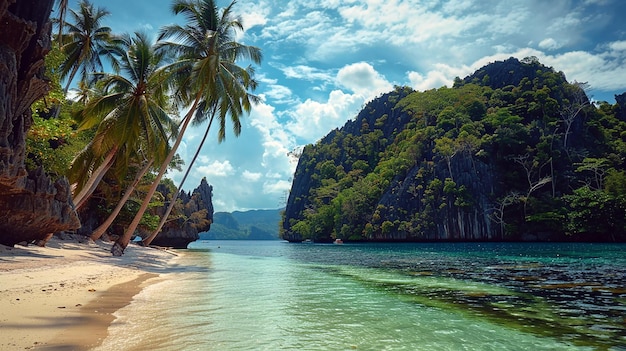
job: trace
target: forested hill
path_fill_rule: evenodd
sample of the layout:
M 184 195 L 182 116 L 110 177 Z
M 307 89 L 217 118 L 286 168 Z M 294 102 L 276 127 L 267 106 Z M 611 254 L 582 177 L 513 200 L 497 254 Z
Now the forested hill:
M 452 88 L 445 87 L 422 92 L 400 87 L 368 103 L 355 119 L 340 129 L 334 130 L 316 144 L 305 146 L 296 170 L 281 229 L 281 237 L 291 241 L 310 239 L 322 242 L 340 238 L 346 241 L 462 241 L 544 240 L 625 241 L 626 236 L 626 93 L 616 96 L 616 103 L 602 102 L 591 104 L 585 92 L 586 84 L 567 81 L 563 73 L 543 65 L 531 57 L 520 61 L 514 58 L 489 64 L 464 79 L 457 78 Z
M 224 212 L 216 212 L 214 215 L 214 220 L 209 231 L 200 234 L 201 240 L 278 240 L 280 215 L 283 209 L 273 209 L 271 210 L 258 210 L 244 211 Z

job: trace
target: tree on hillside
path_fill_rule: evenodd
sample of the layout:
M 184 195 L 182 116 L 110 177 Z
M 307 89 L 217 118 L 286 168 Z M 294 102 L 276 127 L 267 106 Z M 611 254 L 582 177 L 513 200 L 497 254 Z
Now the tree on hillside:
M 167 58 L 167 53 L 154 47 L 146 34 L 136 33 L 132 37 L 128 35 L 123 36 L 121 46 L 115 49 L 121 71 L 117 73 L 97 73 L 103 87 L 104 95 L 93 97 L 79 113 L 82 129 L 97 128 L 94 138 L 81 153 L 76 156 L 70 168 L 70 179 L 77 185 L 75 201 L 77 207 L 82 206 L 117 158 L 122 157 L 124 162 L 116 163 L 122 167 L 130 163 L 128 159 L 142 153 L 149 153 L 148 162 L 156 161 L 161 163 L 168 151 L 168 139 L 176 134 L 177 125 L 170 117 L 171 104 L 165 80 L 167 76 L 163 68 Z
M 562 107 L 561 106 L 560 115 L 562 120 L 565 124 L 565 131 L 563 145 L 563 147 L 567 153 L 567 145 L 568 137 L 572 125 L 575 120 L 584 107 L 590 103 L 586 95 L 585 91 L 588 87 L 587 83 L 574 82 L 570 87 L 571 91 L 571 96 L 570 100 L 566 100 Z
M 115 244 L 112 249 L 113 255 L 122 255 L 148 206 L 149 202 L 179 145 L 186 129 L 194 116 L 201 118 L 216 108 L 219 113 L 220 127 L 217 140 L 224 140 L 226 117 L 230 116 L 235 136 L 241 132 L 240 118 L 244 112 L 249 112 L 256 97 L 248 93 L 248 89 L 254 89 L 257 83 L 253 78 L 253 70 L 237 66 L 237 60 L 246 59 L 258 64 L 261 60 L 261 52 L 258 48 L 241 44 L 235 41 L 237 31 L 243 29 L 242 21 L 233 14 L 234 1 L 220 13 L 214 0 L 175 0 L 171 10 L 176 14 L 183 14 L 188 22 L 185 26 L 175 25 L 166 27 L 161 31 L 160 39 L 174 39 L 161 44 L 177 54 L 178 61 L 171 65 L 172 73 L 177 80 L 176 96 L 182 105 L 191 106 L 180 127 L 180 132 L 138 212 L 124 234 Z

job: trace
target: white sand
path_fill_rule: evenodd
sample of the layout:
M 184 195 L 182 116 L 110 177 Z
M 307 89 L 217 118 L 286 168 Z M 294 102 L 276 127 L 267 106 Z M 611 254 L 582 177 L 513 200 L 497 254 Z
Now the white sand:
M 65 350 L 86 349 L 97 345 L 106 334 L 106 329 L 113 319 L 111 313 L 129 303 L 145 284 L 147 279 L 154 278 L 167 270 L 168 264 L 175 257 L 172 253 L 130 244 L 123 257 L 113 257 L 109 251 L 111 243 L 81 243 L 52 238 L 46 247 L 31 246 L 27 247 L 19 246 L 12 248 L 0 245 L 0 350 L 21 350 L 30 349 Z

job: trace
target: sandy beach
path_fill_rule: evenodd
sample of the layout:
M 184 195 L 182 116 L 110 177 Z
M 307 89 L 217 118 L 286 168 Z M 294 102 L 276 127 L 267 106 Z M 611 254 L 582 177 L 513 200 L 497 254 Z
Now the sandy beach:
M 161 273 L 167 273 L 169 266 L 176 257 L 174 253 L 151 248 L 140 247 L 130 244 L 123 257 L 114 257 L 109 253 L 110 243 L 96 242 L 80 243 L 76 240 L 63 240 L 54 237 L 46 247 L 30 246 L 7 247 L 0 244 L 0 350 L 45 350 L 49 351 L 72 350 L 88 350 L 99 345 L 106 336 L 108 327 L 115 318 L 112 313 L 132 302 L 133 297 L 149 284 L 159 281 Z

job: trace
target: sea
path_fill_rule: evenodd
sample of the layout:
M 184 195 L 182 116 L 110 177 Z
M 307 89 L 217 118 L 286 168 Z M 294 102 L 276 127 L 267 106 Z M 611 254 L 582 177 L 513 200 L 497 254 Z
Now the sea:
M 436 243 L 298 244 L 279 241 L 197 241 L 187 250 L 176 251 L 180 255 L 162 277 L 135 296 L 131 304 L 116 312 L 108 336 L 96 350 L 159 351 L 202 350 L 453 350 L 552 350 L 626 350 L 626 244 L 568 243 Z

